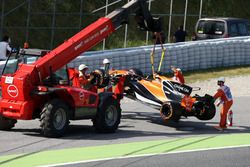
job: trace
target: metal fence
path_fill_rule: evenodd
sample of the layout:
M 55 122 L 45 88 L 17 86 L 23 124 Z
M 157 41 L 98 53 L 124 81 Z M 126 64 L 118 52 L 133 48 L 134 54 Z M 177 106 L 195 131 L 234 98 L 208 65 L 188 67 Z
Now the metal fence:
M 0 39 L 5 33 L 12 37 L 12 45 L 16 46 L 21 45 L 26 41 L 30 42 L 32 47 L 48 49 L 53 48 L 101 16 L 106 14 L 115 8 L 119 7 L 130 0 L 108 0 L 102 1 L 96 0 L 92 0 L 92 3 L 82 0 L 0 0 L 0 7 L 1 11 L 0 22 Z M 161 0 L 153 1 L 149 0 L 149 7 L 154 16 L 161 16 L 164 21 L 164 30 L 168 37 L 168 41 L 171 42 L 171 34 L 181 24 L 183 24 L 189 32 L 192 32 L 196 20 L 201 17 L 203 1 L 201 0 Z M 148 41 L 151 40 L 149 32 L 147 33 L 135 38 L 129 31 L 133 29 L 130 25 L 119 31 L 120 38 L 124 41 L 121 47 L 132 46 L 128 44 L 130 40 L 137 40 L 139 39 L 146 42 L 143 44 L 148 44 Z M 105 7 L 101 10 L 95 13 L 91 13 L 95 8 L 108 4 L 115 4 L 115 5 Z M 153 6 L 160 3 L 164 5 L 161 9 L 157 9 Z M 190 9 L 190 4 L 198 4 L 195 9 Z M 107 48 L 104 41 L 103 49 Z M 92 8 L 91 4 L 97 4 Z

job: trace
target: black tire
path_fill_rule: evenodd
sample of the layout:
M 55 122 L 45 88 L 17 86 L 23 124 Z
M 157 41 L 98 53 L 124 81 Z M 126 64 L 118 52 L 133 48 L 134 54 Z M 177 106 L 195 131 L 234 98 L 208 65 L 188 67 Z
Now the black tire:
M 214 104 L 211 104 L 204 106 L 204 112 L 201 112 L 195 116 L 200 120 L 209 120 L 213 119 L 216 113 L 216 109 Z
M 12 119 L 4 117 L 0 115 L 0 130 L 9 130 L 13 128 L 17 122 L 17 120 L 16 119 Z
M 92 84 L 98 87 L 98 88 L 102 88 L 106 87 L 109 83 L 109 78 L 110 80 L 109 76 L 107 76 L 105 75 L 105 71 L 102 69 L 99 69 L 92 71 L 91 74 L 92 75 L 95 77 L 91 80 L 91 84 Z
M 68 114 L 69 108 L 65 103 L 58 99 L 54 99 L 45 104 L 44 108 L 42 110 L 40 117 L 40 127 L 41 125 L 43 135 L 49 137 L 58 137 L 62 136 L 65 132 L 69 124 L 69 118 Z
M 143 77 L 143 73 L 140 69 L 134 68 L 130 69 L 129 70 L 129 74 L 133 76 L 142 77 Z
M 99 104 L 97 114 L 93 121 L 93 124 L 97 132 L 104 133 L 113 133 L 117 130 L 120 123 L 121 115 L 121 110 L 120 105 L 117 100 L 111 97 L 107 97 L 109 98 L 105 98 L 101 99 Z
M 162 119 L 165 121 L 171 120 L 175 122 L 179 122 L 180 119 L 182 114 L 181 113 L 182 110 L 180 105 L 177 103 L 175 103 L 165 102 L 162 106 L 160 110 L 160 114 Z

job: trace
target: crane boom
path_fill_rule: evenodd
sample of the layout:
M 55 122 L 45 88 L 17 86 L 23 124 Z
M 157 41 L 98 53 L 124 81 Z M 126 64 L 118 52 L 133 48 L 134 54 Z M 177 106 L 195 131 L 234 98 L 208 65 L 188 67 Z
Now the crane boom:
M 35 87 L 43 84 L 43 80 L 62 67 L 74 59 L 82 53 L 90 49 L 114 32 L 117 28 L 123 24 L 128 22 L 128 17 L 130 13 L 135 13 L 135 17 L 138 24 L 140 28 L 146 30 L 154 32 L 156 31 L 160 31 L 161 25 L 159 19 L 153 18 L 148 10 L 147 4 L 146 0 L 132 0 L 120 8 L 115 10 L 106 16 L 99 19 L 95 22 L 88 26 L 72 37 L 67 40 L 62 44 L 45 55 L 32 64 L 20 64 L 18 70 L 13 74 L 11 79 L 6 76 L 2 76 L 1 82 L 3 93 L 3 99 L 14 99 L 24 101 L 31 100 L 32 98 L 30 93 Z M 7 92 L 17 92 L 19 94 L 12 98 Z M 12 84 L 15 86 L 10 87 L 16 90 L 9 90 L 9 85 Z
M 50 75 L 51 72 L 54 72 L 59 69 L 82 53 L 90 49 L 100 42 L 116 30 L 121 25 L 128 22 L 128 17 L 130 13 L 136 13 L 136 19 L 140 27 L 146 30 L 155 31 L 160 31 L 156 27 L 154 23 L 154 19 L 149 12 L 145 0 L 133 0 L 120 8 L 115 10 L 106 16 L 101 18 L 84 29 L 66 41 L 62 44 L 34 63 L 34 65 L 40 73 L 40 79 L 43 79 Z
M 113 32 L 115 31 L 111 20 L 107 18 L 100 18 L 99 20 L 92 24 L 87 27 L 72 37 L 56 48 L 43 57 L 41 58 L 33 64 L 37 69 L 40 73 L 41 80 L 42 79 L 43 79 L 50 75 L 51 72 L 54 72 L 62 67 L 68 63 L 76 57 L 82 53 L 88 50 L 94 46 L 105 38 Z

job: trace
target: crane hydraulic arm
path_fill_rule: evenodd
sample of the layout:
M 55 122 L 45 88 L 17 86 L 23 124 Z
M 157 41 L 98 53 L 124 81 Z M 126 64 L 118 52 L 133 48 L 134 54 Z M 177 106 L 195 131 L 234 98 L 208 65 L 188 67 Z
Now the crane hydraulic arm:
M 82 53 L 88 50 L 94 46 L 116 30 L 119 27 L 123 24 L 128 22 L 128 17 L 131 12 L 136 14 L 135 18 L 140 28 L 146 30 L 155 32 L 156 31 L 160 31 L 160 24 L 158 19 L 152 17 L 148 10 L 145 0 L 133 0 L 120 8 L 115 10 L 105 17 L 101 18 L 78 33 L 71 38 L 66 41 L 61 45 L 36 62 L 34 64 L 40 73 L 41 80 L 48 76 L 52 72 L 54 72 L 59 69 Z
M 146 30 L 154 32 L 159 32 L 161 29 L 161 25 L 159 19 L 153 18 L 148 10 L 147 4 L 146 0 L 132 0 L 120 8 L 115 10 L 106 16 L 101 18 L 95 22 L 88 26 L 78 33 L 38 60 L 32 64 L 21 64 L 18 70 L 11 76 L 2 76 L 1 82 L 3 94 L 2 95 L 2 100 L 7 99 L 13 99 L 23 101 L 31 101 L 32 99 L 30 93 L 34 90 L 35 86 L 42 85 L 45 78 L 49 76 L 54 72 L 61 68 L 82 53 L 88 50 L 104 39 L 112 33 L 123 24 L 128 22 L 128 17 L 130 13 L 135 13 L 135 17 L 138 24 L 140 28 Z

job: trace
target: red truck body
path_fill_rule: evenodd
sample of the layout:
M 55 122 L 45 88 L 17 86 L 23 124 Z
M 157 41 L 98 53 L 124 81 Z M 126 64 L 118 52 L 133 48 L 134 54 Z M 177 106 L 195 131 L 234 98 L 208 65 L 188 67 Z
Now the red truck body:
M 13 73 L 3 75 L 1 79 L 2 95 L 0 102 L 0 129 L 8 129 L 14 126 L 15 120 L 19 119 L 28 120 L 36 118 L 40 118 L 42 128 L 45 135 L 50 136 L 57 136 L 63 134 L 68 124 L 69 120 L 91 118 L 96 129 L 107 132 L 113 132 L 118 126 L 121 117 L 119 99 L 112 93 L 104 92 L 98 94 L 75 86 L 66 82 L 48 83 L 44 81 L 49 78 L 53 78 L 53 74 L 82 53 L 88 50 L 107 37 L 123 24 L 127 22 L 128 14 L 132 12 L 136 12 L 136 19 L 140 27 L 152 31 L 159 31 L 159 21 L 153 18 L 147 9 L 145 0 L 132 0 L 121 8 L 114 11 L 105 17 L 101 18 L 78 33 L 33 63 L 30 64 L 20 63 L 17 70 Z
M 2 92 L 2 99 L 0 102 L 1 110 L 1 114 L 6 117 L 16 119 L 32 119 L 33 112 L 36 106 L 40 103 L 40 98 L 37 99 L 30 95 L 33 90 L 39 85 L 42 85 L 42 80 L 50 75 L 50 70 L 55 71 L 61 68 L 80 54 L 89 49 L 101 41 L 115 30 L 110 19 L 106 18 L 100 18 L 98 21 L 90 25 L 72 37 L 40 59 L 32 64 L 21 64 L 17 72 L 11 76 L 7 76 L 3 75 L 1 80 Z M 87 91 L 83 89 L 80 90 L 76 88 L 72 87 L 65 87 L 65 90 L 68 90 L 66 94 L 70 94 L 73 98 L 74 104 L 76 107 L 84 105 L 82 100 L 79 95 L 83 93 L 86 99 L 91 92 Z M 98 98 L 96 98 L 95 107 L 97 104 Z

